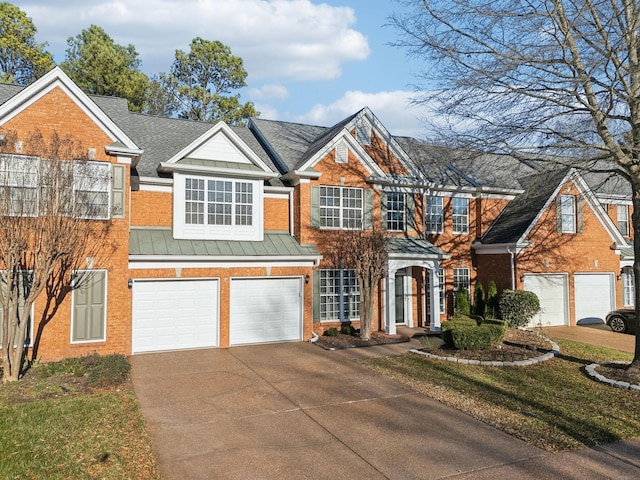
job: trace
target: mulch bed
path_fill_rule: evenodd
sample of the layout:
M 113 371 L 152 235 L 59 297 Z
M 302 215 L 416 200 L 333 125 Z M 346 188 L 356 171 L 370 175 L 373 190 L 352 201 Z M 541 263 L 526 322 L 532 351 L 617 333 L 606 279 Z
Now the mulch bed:
M 452 357 L 471 360 L 488 361 L 506 361 L 510 362 L 531 359 L 545 354 L 551 351 L 551 343 L 544 338 L 539 336 L 533 332 L 517 329 L 510 329 L 507 333 L 502 343 L 488 349 L 471 351 L 445 347 L 437 348 L 431 348 L 429 345 L 429 340 L 425 340 L 425 350 L 434 355 L 445 357 Z
M 409 341 L 409 337 L 402 335 L 388 335 L 381 332 L 373 332 L 370 340 L 366 341 L 355 335 L 340 334 L 333 336 L 320 336 L 315 343 L 317 345 L 328 350 L 335 350 L 358 347 L 365 347 L 378 345 L 400 343 Z
M 609 379 L 619 381 L 628 382 L 632 384 L 640 385 L 640 374 L 636 371 L 627 371 L 626 369 L 627 365 L 623 364 L 610 364 L 606 366 L 600 365 L 595 369 L 598 373 Z

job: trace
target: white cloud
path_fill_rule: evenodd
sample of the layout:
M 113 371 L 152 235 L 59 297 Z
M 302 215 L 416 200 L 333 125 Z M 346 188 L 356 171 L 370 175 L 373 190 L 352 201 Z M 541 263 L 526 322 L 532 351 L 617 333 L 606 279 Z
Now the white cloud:
M 308 0 L 140 0 L 134 2 L 121 0 L 97 0 L 89 1 L 67 0 L 27 0 L 17 5 L 31 17 L 38 29 L 38 41 L 48 41 L 57 61 L 63 60 L 67 37 L 73 37 L 92 24 L 100 25 L 117 43 L 135 45 L 147 74 L 169 70 L 176 49 L 187 50 L 191 39 L 197 36 L 210 40 L 219 40 L 231 47 L 233 54 L 242 57 L 252 80 L 267 77 L 298 80 L 325 80 L 340 77 L 343 62 L 366 60 L 370 52 L 367 39 L 363 34 L 351 28 L 356 20 L 353 8 L 316 4 Z
M 428 106 L 416 106 L 411 103 L 411 99 L 415 97 L 415 92 L 398 90 L 385 92 L 369 93 L 358 91 L 348 91 L 339 99 L 328 105 L 316 105 L 308 112 L 295 118 L 295 121 L 317 125 L 330 126 L 365 107 L 369 107 L 376 116 L 393 135 L 402 136 L 410 136 L 423 139 L 428 133 L 425 129 L 424 118 L 433 116 L 433 112 Z
M 252 88 L 248 90 L 248 94 L 249 98 L 255 101 L 260 100 L 281 100 L 285 99 L 289 97 L 289 93 L 286 87 L 278 84 L 267 84 L 257 88 Z

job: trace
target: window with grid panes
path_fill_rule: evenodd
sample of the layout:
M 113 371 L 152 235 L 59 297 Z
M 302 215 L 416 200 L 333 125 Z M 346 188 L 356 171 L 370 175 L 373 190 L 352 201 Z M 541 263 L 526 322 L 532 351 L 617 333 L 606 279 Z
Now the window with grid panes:
M 629 235 L 629 220 L 628 209 L 627 205 L 617 205 L 617 227 L 621 235 L 628 237 Z
M 398 192 L 386 192 L 386 208 L 387 224 L 386 229 L 390 231 L 405 231 L 405 197 L 404 193 Z
M 452 213 L 453 233 L 468 233 L 469 215 L 469 198 L 464 198 L 454 197 L 452 200 Z
M 192 224 L 228 226 L 236 225 L 251 226 L 253 221 L 253 185 L 248 182 L 198 178 L 185 178 L 185 224 Z
M 428 233 L 442 233 L 443 229 L 443 197 L 432 196 L 428 196 L 427 200 L 426 221 L 426 228 Z
M 561 233 L 576 233 L 576 199 L 574 195 L 561 195 L 560 198 L 561 206 L 560 210 L 561 214 Z
M 362 188 L 344 187 L 320 186 L 320 227 L 327 228 L 361 229 L 363 218 L 363 192 Z
M 320 272 L 320 317 L 322 321 L 340 321 L 340 303 L 342 300 L 345 319 L 355 320 L 359 318 L 359 312 L 360 296 L 357 278 L 354 270 L 324 269 Z

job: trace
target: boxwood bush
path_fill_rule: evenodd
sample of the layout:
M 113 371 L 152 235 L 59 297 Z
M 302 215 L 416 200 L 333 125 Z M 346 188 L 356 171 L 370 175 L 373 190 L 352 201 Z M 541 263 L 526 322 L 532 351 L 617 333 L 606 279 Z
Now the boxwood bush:
M 478 326 L 461 325 L 448 330 L 451 341 L 453 347 L 460 350 L 480 350 L 489 348 L 502 342 L 505 334 L 506 333 L 502 326 L 494 324 L 486 323 Z
M 500 313 L 503 320 L 507 321 L 510 327 L 519 327 L 527 325 L 532 318 L 540 311 L 540 306 L 538 297 L 534 292 L 519 290 L 504 290 L 500 296 L 499 305 Z
M 485 349 L 501 343 L 508 329 L 508 325 L 505 321 L 490 319 L 484 319 L 478 316 L 457 315 L 448 321 L 442 324 L 442 338 L 447 346 L 462 350 L 474 350 Z

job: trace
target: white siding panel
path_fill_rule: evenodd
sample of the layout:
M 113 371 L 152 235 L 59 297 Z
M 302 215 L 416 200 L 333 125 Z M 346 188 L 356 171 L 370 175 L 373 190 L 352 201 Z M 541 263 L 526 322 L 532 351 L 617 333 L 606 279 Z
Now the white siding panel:
M 222 133 L 219 133 L 188 155 L 189 157 L 198 159 L 224 161 L 228 162 L 249 164 L 252 163 L 230 140 L 227 136 Z

